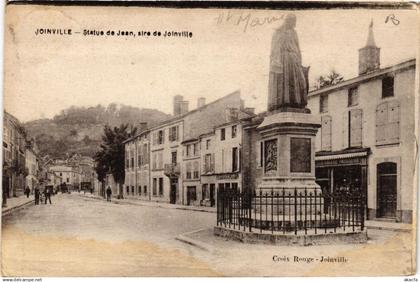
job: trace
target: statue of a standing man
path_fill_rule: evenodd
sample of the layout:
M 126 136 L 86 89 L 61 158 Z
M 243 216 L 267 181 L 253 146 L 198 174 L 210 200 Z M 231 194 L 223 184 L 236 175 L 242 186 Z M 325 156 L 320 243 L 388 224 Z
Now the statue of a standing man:
M 301 66 L 301 54 L 297 34 L 295 30 L 296 22 L 296 16 L 292 14 L 288 14 L 285 19 L 283 24 L 274 32 L 272 40 L 270 62 L 269 87 L 268 111 L 280 109 L 286 111 L 296 109 L 305 109 L 307 102 L 308 83 L 307 82 L 308 69 Z

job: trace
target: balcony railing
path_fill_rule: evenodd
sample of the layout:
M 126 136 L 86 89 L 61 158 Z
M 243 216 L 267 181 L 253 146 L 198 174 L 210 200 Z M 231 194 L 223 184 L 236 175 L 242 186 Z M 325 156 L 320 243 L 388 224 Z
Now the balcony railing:
M 165 164 L 164 167 L 164 174 L 169 177 L 179 177 L 180 173 L 180 166 L 177 162 L 176 164 Z

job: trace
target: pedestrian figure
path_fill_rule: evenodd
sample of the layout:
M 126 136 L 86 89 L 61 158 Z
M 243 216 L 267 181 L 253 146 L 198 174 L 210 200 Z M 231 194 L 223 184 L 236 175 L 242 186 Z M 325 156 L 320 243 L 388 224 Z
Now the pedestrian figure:
M 106 191 L 107 201 L 111 201 L 112 190 L 111 189 L 109 185 Z
M 46 187 L 44 191 L 45 199 L 45 204 L 47 204 L 47 200 L 49 200 L 49 203 L 52 204 L 51 199 L 51 193 L 50 188 Z
M 25 193 L 27 197 L 28 198 L 29 198 L 30 190 L 31 189 L 27 186 L 26 185 Z
M 34 191 L 35 199 L 35 205 L 39 205 L 40 195 L 40 191 L 38 186 L 36 186 Z

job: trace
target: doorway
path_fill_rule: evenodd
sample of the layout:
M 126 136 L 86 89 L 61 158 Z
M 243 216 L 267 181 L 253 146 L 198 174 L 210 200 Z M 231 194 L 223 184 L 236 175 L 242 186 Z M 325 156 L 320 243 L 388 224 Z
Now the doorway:
M 377 165 L 377 217 L 390 218 L 396 218 L 397 200 L 397 164 L 392 162 L 385 162 Z
M 214 207 L 215 205 L 215 184 L 210 184 L 210 203 L 211 207 Z
M 170 178 L 170 204 L 176 204 L 176 198 L 178 183 L 178 178 Z
M 194 186 L 188 186 L 187 189 L 187 205 L 192 205 L 196 200 L 196 187 Z

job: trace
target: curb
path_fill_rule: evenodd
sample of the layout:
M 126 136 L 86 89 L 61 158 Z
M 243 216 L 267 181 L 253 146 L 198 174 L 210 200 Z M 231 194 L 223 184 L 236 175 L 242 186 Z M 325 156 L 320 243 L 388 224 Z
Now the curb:
M 35 200 L 31 200 L 31 201 L 25 203 L 11 208 L 3 211 L 2 209 L 2 216 L 8 215 L 12 213 L 21 209 L 25 209 L 24 208 L 33 204 L 34 204 Z
M 201 229 L 197 230 L 181 234 L 175 237 L 175 239 L 182 242 L 193 246 L 208 252 L 213 252 L 214 250 L 214 248 L 207 244 L 191 238 L 187 236 L 187 235 L 191 234 L 205 230 L 206 229 Z
M 133 201 L 128 202 L 120 199 L 115 199 L 111 201 L 111 202 L 115 204 L 122 204 L 140 206 L 150 207 L 154 207 L 166 209 L 174 209 L 190 211 L 203 212 L 212 213 L 216 213 L 216 210 L 205 210 L 197 208 L 187 208 L 183 206 L 178 205 L 168 206 L 164 206 L 160 204 L 155 205 L 143 203 L 139 201 L 140 202 L 131 202 Z M 92 197 L 88 197 L 81 195 L 79 195 L 85 198 L 96 200 L 103 200 L 102 198 Z M 156 202 L 146 202 L 149 203 L 158 203 Z
M 412 231 L 411 227 L 410 229 L 406 228 L 396 227 L 391 227 L 375 226 L 366 226 L 366 228 L 372 230 L 372 229 L 377 230 L 395 231 L 400 232 L 410 232 Z

